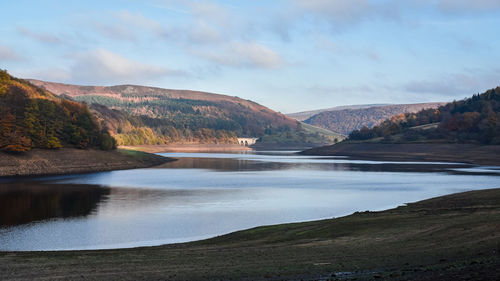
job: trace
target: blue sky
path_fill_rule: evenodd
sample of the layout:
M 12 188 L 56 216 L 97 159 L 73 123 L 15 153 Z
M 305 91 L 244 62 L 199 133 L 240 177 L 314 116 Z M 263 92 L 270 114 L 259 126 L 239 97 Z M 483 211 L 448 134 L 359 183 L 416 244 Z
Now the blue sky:
M 284 113 L 350 104 L 446 101 L 463 98 L 500 85 L 500 0 L 299 0 L 211 1 L 176 0 L 44 1 L 16 0 L 3 3 L 0 13 L 0 67 L 19 77 L 88 85 L 140 84 L 167 88 L 201 90 L 231 95 L 253 100 Z

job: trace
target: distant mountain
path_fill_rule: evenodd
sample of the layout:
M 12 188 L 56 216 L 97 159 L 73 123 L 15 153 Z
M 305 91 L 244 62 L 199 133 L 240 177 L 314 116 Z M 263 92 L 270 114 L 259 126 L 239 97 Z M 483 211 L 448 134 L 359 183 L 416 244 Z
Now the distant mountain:
M 260 137 L 264 140 L 284 142 L 294 142 L 299 141 L 313 144 L 326 143 L 332 143 L 334 138 L 339 135 L 309 130 L 297 121 L 254 102 L 236 97 L 197 91 L 164 89 L 153 87 L 131 85 L 109 86 L 80 86 L 34 80 L 30 82 L 54 93 L 79 102 L 86 102 L 106 124 L 120 145 L 160 144 L 177 143 L 236 143 L 236 137 Z
M 322 109 L 292 113 L 286 114 L 287 116 L 297 120 L 300 121 L 304 121 L 315 115 L 320 113 L 325 112 L 337 111 L 347 109 L 358 109 L 374 107 L 378 106 L 382 106 L 391 105 L 389 104 L 366 104 L 364 105 L 350 105 L 340 106 Z
M 52 93 L 39 87 L 33 85 L 26 81 L 12 77 L 6 71 L 0 70 L 0 151 L 13 152 L 22 152 L 37 148 L 43 148 L 52 149 L 64 147 L 76 147 L 80 148 L 97 147 L 107 150 L 116 148 L 116 141 L 111 137 L 106 128 L 101 125 L 86 105 L 58 97 Z
M 353 105 L 346 109 L 336 108 L 332 111 L 323 111 L 310 117 L 302 122 L 329 130 L 334 132 L 346 135 L 353 131 L 365 127 L 372 127 L 377 124 L 392 116 L 404 113 L 411 113 L 428 108 L 435 108 L 446 103 L 421 103 L 417 104 L 408 104 L 386 105 L 381 106 L 377 105 L 362 105 L 357 108 Z
M 485 144 L 500 144 L 500 86 L 480 94 L 474 95 L 470 98 L 445 104 L 435 109 L 425 109 L 415 113 L 400 114 L 384 121 L 378 125 L 370 129 L 366 127 L 352 132 L 349 136 L 349 141 L 364 141 L 368 140 L 378 142 L 395 142 L 399 143 L 414 142 L 451 142 Z

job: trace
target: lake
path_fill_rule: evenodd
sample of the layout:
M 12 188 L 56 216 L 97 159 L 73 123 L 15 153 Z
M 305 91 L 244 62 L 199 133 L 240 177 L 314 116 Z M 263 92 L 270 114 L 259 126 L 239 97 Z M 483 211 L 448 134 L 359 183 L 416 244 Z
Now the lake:
M 464 191 L 500 187 L 500 167 L 485 167 L 456 163 L 387 162 L 354 160 L 338 157 L 299 156 L 291 152 L 264 152 L 220 153 L 164 153 L 160 154 L 180 160 L 154 168 L 117 171 L 78 175 L 7 179 L 0 180 L 0 250 L 45 250 L 100 249 L 147 246 L 198 240 L 262 225 L 304 221 L 343 216 L 357 211 L 389 209 L 406 203 L 442 195 Z

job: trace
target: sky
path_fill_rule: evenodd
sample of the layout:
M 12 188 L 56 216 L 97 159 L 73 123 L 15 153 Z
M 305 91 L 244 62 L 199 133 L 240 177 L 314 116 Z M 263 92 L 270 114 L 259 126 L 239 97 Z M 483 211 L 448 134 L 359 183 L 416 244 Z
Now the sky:
M 80 1 L 64 0 L 3 0 L 0 12 L 0 67 L 16 77 L 84 85 L 138 84 L 165 88 L 198 90 L 230 95 L 252 100 L 281 112 L 286 113 L 353 104 L 432 102 L 458 100 L 500 85 L 500 0 L 255 0 L 251 1 L 135 0 Z

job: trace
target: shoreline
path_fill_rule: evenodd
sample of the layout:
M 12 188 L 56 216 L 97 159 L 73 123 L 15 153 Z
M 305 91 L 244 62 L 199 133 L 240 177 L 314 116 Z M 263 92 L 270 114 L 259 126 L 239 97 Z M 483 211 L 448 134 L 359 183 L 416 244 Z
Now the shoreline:
M 149 153 L 176 152 L 224 152 L 247 151 L 254 151 L 251 147 L 234 144 L 171 144 L 169 145 L 148 145 L 126 146 L 121 146 L 118 148 L 145 152 Z
M 358 160 L 391 161 L 414 161 L 437 162 L 452 162 L 479 165 L 483 165 L 500 166 L 500 145 L 449 144 L 427 143 L 389 144 L 383 143 L 340 143 L 334 145 L 314 148 L 300 152 L 298 152 L 302 155 L 333 156 L 346 156 L 351 159 Z
M 153 154 L 142 152 L 122 149 L 118 149 L 114 151 L 107 151 L 88 149 L 61 148 L 57 150 L 49 150 L 37 149 L 18 155 L 0 153 L 0 179 L 22 177 L 30 177 L 71 174 L 77 174 L 120 170 L 142 168 L 146 168 L 160 165 L 168 162 L 175 161 L 174 159 Z
M 326 280 L 330 278 L 366 280 L 380 279 L 385 280 L 455 280 L 459 277 L 468 277 L 468 279 L 495 280 L 500 277 L 500 273 L 497 269 L 500 264 L 500 225 L 496 222 L 500 221 L 500 188 L 458 193 L 424 200 L 384 211 L 370 212 L 357 212 L 344 217 L 314 221 L 257 227 L 195 242 L 126 249 L 41 252 L 0 252 L 0 275 L 6 280 L 30 280 L 34 278 L 47 279 L 56 276 L 62 279 L 83 278 L 87 280 L 126 280 L 149 279 L 188 280 Z
M 146 145 L 124 146 L 119 146 L 119 148 L 140 151 L 150 153 L 174 152 L 201 153 L 231 152 L 257 151 L 272 150 L 300 150 L 309 149 L 312 147 L 305 144 L 291 143 L 285 143 L 281 144 L 277 143 L 257 143 L 250 146 L 244 146 L 237 144 L 180 144 L 158 145 Z

